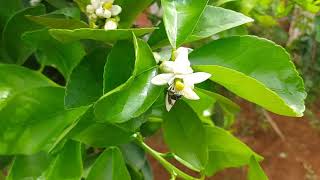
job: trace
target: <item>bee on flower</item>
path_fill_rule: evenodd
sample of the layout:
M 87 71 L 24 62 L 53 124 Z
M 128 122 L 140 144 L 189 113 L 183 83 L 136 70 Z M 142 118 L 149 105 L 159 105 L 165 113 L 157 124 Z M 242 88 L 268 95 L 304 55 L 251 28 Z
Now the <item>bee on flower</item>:
M 86 10 L 87 13 L 92 27 L 97 27 L 96 23 L 98 19 L 100 19 L 105 20 L 104 27 L 104 29 L 109 30 L 117 29 L 118 27 L 118 23 L 120 19 L 118 15 L 122 12 L 122 8 L 118 5 L 114 5 L 114 0 L 91 0 L 91 4 L 87 5 Z
M 161 73 L 152 78 L 151 82 L 152 84 L 161 86 L 164 85 L 168 85 L 166 97 L 166 108 L 169 112 L 177 100 L 178 100 L 182 97 L 192 100 L 200 100 L 199 96 L 194 92 L 194 85 L 203 82 L 211 77 L 211 74 L 204 72 L 194 72 L 190 65 L 190 62 L 188 58 L 189 49 L 184 47 L 180 47 L 174 52 L 173 56 L 172 61 L 168 60 L 162 62 L 160 66 Z

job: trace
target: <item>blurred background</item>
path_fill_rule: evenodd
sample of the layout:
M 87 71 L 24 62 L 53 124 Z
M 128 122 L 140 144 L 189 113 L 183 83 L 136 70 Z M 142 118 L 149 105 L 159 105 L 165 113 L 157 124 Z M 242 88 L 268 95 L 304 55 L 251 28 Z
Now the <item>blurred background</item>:
M 218 125 L 231 131 L 254 150 L 265 157 L 262 166 L 271 180 L 316 180 L 320 179 L 320 111 L 320 100 L 319 96 L 320 92 L 320 15 L 319 17 L 320 4 L 320 0 L 210 0 L 211 4 L 240 12 L 254 19 L 254 23 L 248 24 L 226 31 L 208 39 L 188 45 L 191 47 L 198 47 L 214 39 L 226 37 L 234 35 L 255 35 L 269 39 L 284 47 L 291 55 L 293 61 L 304 80 L 306 89 L 308 93 L 305 116 L 301 118 L 290 118 L 276 115 L 266 111 L 259 107 L 239 98 L 229 93 L 217 85 L 207 84 L 204 86 L 209 86 L 216 91 L 234 100 L 242 109 L 238 112 L 226 112 L 220 107 L 216 105 L 214 111 L 213 119 Z M 136 22 L 136 26 L 149 26 L 160 23 L 162 13 L 159 7 L 160 2 L 156 2 L 140 16 Z M 246 179 L 246 168 L 240 169 L 228 169 L 209 179 L 224 180 L 239 180 Z M 160 131 L 154 135 L 149 139 L 148 144 L 154 148 L 165 153 L 167 149 L 163 143 Z M 167 172 L 155 161 L 151 159 L 153 168 L 154 175 L 157 180 L 169 179 Z

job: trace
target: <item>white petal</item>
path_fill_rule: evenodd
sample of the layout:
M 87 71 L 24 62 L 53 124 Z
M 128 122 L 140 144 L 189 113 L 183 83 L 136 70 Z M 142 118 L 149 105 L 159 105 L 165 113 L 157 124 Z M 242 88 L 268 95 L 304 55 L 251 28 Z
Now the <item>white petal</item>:
M 177 100 L 170 99 L 172 100 L 169 99 L 168 94 L 166 94 L 165 101 L 166 106 L 166 110 L 169 112 L 172 108 L 176 101 Z
M 193 69 L 189 66 L 185 66 L 178 64 L 175 63 L 174 69 L 173 70 L 175 74 L 189 74 L 193 73 Z
M 174 72 L 176 65 L 173 61 L 163 61 L 160 66 L 160 70 L 165 73 L 174 73 Z
M 184 76 L 183 79 L 185 83 L 189 85 L 189 84 L 194 85 L 192 84 L 197 84 L 203 82 L 211 77 L 211 74 L 203 72 L 198 72 L 190 74 Z
M 180 64 L 182 66 L 190 66 L 190 62 L 188 58 L 189 50 L 189 48 L 181 47 L 177 49 L 176 52 L 175 56 L 176 56 L 175 62 L 178 64 Z
M 111 10 L 111 12 L 112 16 L 116 16 L 120 14 L 122 10 L 122 8 L 118 5 L 112 5 Z
M 99 8 L 100 4 L 100 0 L 91 0 L 91 4 L 94 8 L 95 9 Z
M 118 23 L 110 19 L 108 20 L 107 20 L 105 25 L 104 28 L 106 30 L 112 30 L 117 29 L 118 24 L 116 24 Z
M 199 100 L 200 98 L 193 90 L 191 87 L 185 87 L 181 92 L 182 95 L 186 98 L 192 100 Z
M 160 74 L 152 78 L 151 83 L 155 85 L 164 85 L 170 82 L 174 76 L 174 74 L 172 73 L 163 73 L 165 74 Z
M 104 10 L 101 6 L 100 8 L 96 9 L 95 14 L 100 17 L 103 17 L 104 15 Z
M 110 18 L 111 16 L 111 12 L 108 10 L 104 10 L 103 17 L 106 18 Z

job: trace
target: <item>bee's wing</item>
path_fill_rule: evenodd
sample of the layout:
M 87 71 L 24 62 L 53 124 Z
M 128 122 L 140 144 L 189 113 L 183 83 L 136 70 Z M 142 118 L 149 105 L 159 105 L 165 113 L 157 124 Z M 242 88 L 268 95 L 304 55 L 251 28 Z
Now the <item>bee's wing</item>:
M 175 104 L 176 100 L 172 99 L 168 94 L 167 92 L 165 100 L 166 102 L 165 101 L 166 105 L 166 108 L 168 112 L 170 111 L 174 104 Z

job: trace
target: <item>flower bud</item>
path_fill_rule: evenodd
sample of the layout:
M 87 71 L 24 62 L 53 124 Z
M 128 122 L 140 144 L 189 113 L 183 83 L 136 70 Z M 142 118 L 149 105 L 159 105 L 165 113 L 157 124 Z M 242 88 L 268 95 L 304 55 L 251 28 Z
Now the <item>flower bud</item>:
M 105 30 L 112 30 L 117 29 L 118 23 L 117 25 L 117 21 L 116 23 L 113 19 L 107 19 L 104 27 Z
M 106 18 L 110 18 L 111 16 L 111 12 L 108 10 L 104 10 L 104 12 L 103 17 Z
M 90 14 L 93 14 L 95 12 L 95 8 L 91 5 L 87 5 L 86 8 L 86 12 Z
M 112 5 L 111 10 L 111 12 L 112 16 L 116 16 L 120 14 L 122 10 L 122 8 L 120 6 L 116 5 Z
M 102 8 L 98 8 L 97 10 L 96 8 L 95 14 L 99 17 L 104 17 L 104 9 Z

